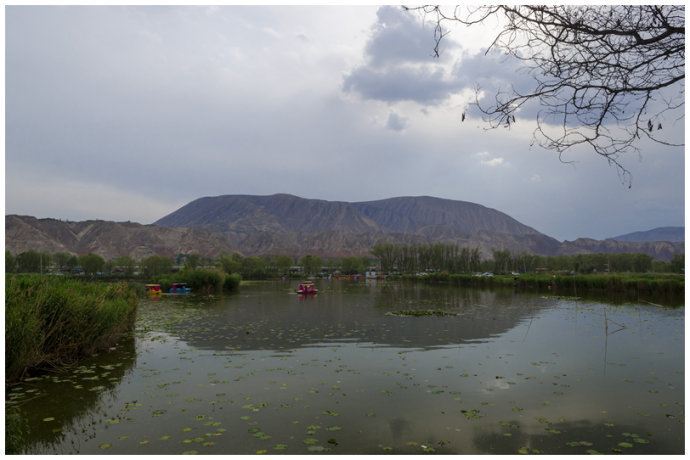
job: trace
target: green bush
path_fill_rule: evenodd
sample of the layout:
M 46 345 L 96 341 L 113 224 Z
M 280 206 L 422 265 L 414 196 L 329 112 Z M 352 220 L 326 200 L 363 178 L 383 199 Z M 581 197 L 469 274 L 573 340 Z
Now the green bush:
M 193 292 L 205 294 L 210 294 L 216 292 L 221 292 L 223 288 L 224 274 L 217 270 L 195 269 L 185 270 L 180 273 L 182 280 L 191 288 Z
M 240 284 L 241 278 L 239 274 L 226 275 L 222 271 L 214 269 L 189 269 L 173 274 L 156 277 L 155 282 L 161 285 L 162 292 L 168 292 L 173 283 L 185 283 L 192 289 L 192 293 L 207 294 L 219 293 L 223 290 L 230 291 L 236 290 Z
M 238 289 L 241 281 L 241 275 L 234 273 L 236 274 L 230 274 L 225 276 L 225 279 L 223 283 L 223 287 L 225 291 L 233 291 Z
M 51 368 L 67 364 L 95 351 L 110 346 L 123 334 L 133 327 L 138 297 L 132 288 L 123 283 L 111 284 L 96 282 L 87 282 L 59 277 L 32 275 L 6 275 L 5 337 L 6 381 L 18 380 L 29 368 L 42 367 Z

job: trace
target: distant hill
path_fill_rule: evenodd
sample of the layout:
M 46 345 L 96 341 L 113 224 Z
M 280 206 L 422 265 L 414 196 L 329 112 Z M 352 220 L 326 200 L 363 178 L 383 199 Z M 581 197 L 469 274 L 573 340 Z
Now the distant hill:
M 271 253 L 331 255 L 335 256 L 368 254 L 373 245 L 380 241 L 415 243 L 445 242 L 480 247 L 487 257 L 494 248 L 548 254 L 555 252 L 560 242 L 521 223 L 502 212 L 473 203 L 429 197 L 403 197 L 356 203 L 307 199 L 285 194 L 267 196 L 233 195 L 199 198 L 155 222 L 158 226 L 198 228 L 221 232 L 239 243 L 239 248 L 245 252 L 262 254 Z
M 523 224 L 504 213 L 475 203 L 430 197 L 402 197 L 355 203 L 309 199 L 283 194 L 269 196 L 233 195 L 201 198 L 193 201 L 151 225 L 97 220 L 74 222 L 13 215 L 6 216 L 6 248 L 16 254 L 30 249 L 53 252 L 63 251 L 78 254 L 93 252 L 107 258 L 128 255 L 137 259 L 154 254 L 170 256 L 191 253 L 214 257 L 221 253 L 237 252 L 243 255 L 284 255 L 301 256 L 308 254 L 327 256 L 370 255 L 371 248 L 378 242 L 417 244 L 442 242 L 480 248 L 484 257 L 489 258 L 494 249 L 549 255 L 601 252 L 641 252 L 662 260 L 670 260 L 674 253 L 684 252 L 683 242 L 637 242 L 583 239 L 562 243 Z
M 619 241 L 634 242 L 651 242 L 656 241 L 679 242 L 684 242 L 684 227 L 659 227 L 645 231 L 640 231 L 617 236 L 608 239 Z
M 612 239 L 604 240 L 597 240 L 586 238 L 580 238 L 573 241 L 566 241 L 561 244 L 558 253 L 564 255 L 568 255 L 588 253 L 643 253 L 659 260 L 669 261 L 675 254 L 684 253 L 684 243 L 680 242 L 655 241 L 643 242 L 637 242 L 617 241 Z
M 97 253 L 107 259 L 127 255 L 138 259 L 156 254 L 160 255 L 173 256 L 177 254 L 195 252 L 204 255 L 212 256 L 224 251 L 229 252 L 233 247 L 223 235 L 198 229 L 180 228 L 164 228 L 152 225 L 144 225 L 128 222 L 116 222 L 96 220 L 79 222 L 72 222 L 53 219 L 39 219 L 29 216 L 7 215 L 6 220 L 6 248 L 15 254 L 29 250 L 36 250 L 48 252 L 67 252 L 75 254 Z

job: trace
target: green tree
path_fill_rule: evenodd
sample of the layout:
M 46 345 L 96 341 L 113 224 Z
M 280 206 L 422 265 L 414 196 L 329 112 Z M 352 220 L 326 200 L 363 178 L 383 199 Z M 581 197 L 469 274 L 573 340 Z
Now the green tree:
M 677 273 L 684 273 L 684 254 L 677 254 L 672 257 L 672 258 L 670 262 L 670 268 L 672 272 Z
M 390 272 L 397 268 L 397 255 L 399 252 L 400 246 L 389 243 L 377 243 L 371 250 L 372 255 L 379 259 L 381 269 L 385 272 Z
M 184 268 L 187 269 L 196 269 L 200 264 L 201 258 L 199 254 L 193 253 L 191 254 L 186 255 L 184 264 Z
M 300 261 L 300 265 L 302 265 L 305 274 L 310 275 L 314 275 L 319 273 L 322 265 L 322 261 L 320 257 L 311 255 L 305 255 Z
M 236 273 L 240 273 L 242 266 L 242 256 L 236 253 L 232 255 L 222 254 L 218 259 L 218 265 L 222 268 L 225 273 L 229 274 Z
M 18 272 L 23 273 L 41 273 L 45 271 L 50 263 L 50 255 L 31 250 L 21 253 L 16 256 L 16 267 Z
M 288 274 L 290 268 L 293 264 L 293 260 L 291 257 L 283 255 L 284 256 L 278 256 L 275 258 L 275 262 L 279 275 L 284 275 Z
M 74 269 L 79 265 L 79 261 L 77 256 L 73 255 L 72 255 L 67 259 L 66 264 L 67 267 L 70 272 Z
M 267 265 L 265 260 L 259 257 L 255 256 L 243 258 L 241 263 L 240 273 L 243 279 L 265 279 L 268 275 Z
M 7 251 L 6 249 L 6 262 L 5 269 L 6 273 L 10 273 L 14 272 L 15 268 L 15 258 L 8 249 Z
M 79 263 L 85 273 L 89 275 L 93 275 L 97 273 L 102 271 L 105 264 L 105 260 L 100 256 L 96 254 L 91 253 L 79 256 Z
M 163 256 L 154 255 L 143 259 L 140 264 L 141 269 L 144 275 L 149 276 L 156 276 L 172 272 L 173 262 L 171 258 Z
M 67 261 L 71 258 L 71 254 L 63 252 L 57 252 L 52 255 L 52 259 L 58 271 L 63 271 L 63 269 L 67 267 Z
M 367 268 L 367 263 L 366 259 L 359 257 L 344 257 L 340 262 L 340 269 L 343 274 L 355 274 L 364 273 Z
M 114 269 L 116 268 L 122 271 L 125 276 L 131 276 L 133 275 L 136 264 L 135 260 L 128 256 L 122 256 L 116 258 L 112 260 L 112 265 Z
M 506 250 L 493 250 L 494 272 L 498 274 L 509 272 L 512 262 L 512 257 L 510 252 Z

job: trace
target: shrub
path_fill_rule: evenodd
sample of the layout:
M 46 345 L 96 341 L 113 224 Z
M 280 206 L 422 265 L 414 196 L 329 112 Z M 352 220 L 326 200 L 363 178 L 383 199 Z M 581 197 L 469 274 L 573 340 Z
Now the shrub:
M 192 270 L 184 270 L 178 273 L 156 277 L 155 282 L 161 285 L 162 292 L 168 292 L 173 283 L 185 283 L 192 289 L 192 293 L 209 294 L 218 293 L 223 290 L 230 291 L 236 290 L 239 286 L 241 279 L 240 274 L 234 274 L 226 275 L 222 271 L 214 269 L 196 269 Z
M 194 292 L 205 294 L 209 294 L 222 291 L 224 279 L 224 274 L 218 270 L 196 269 L 191 270 L 185 270 L 180 273 L 180 277 L 192 290 Z
M 229 274 L 231 275 L 226 275 L 224 280 L 223 285 L 224 290 L 229 291 L 233 291 L 238 289 L 241 281 L 241 276 L 238 274 Z

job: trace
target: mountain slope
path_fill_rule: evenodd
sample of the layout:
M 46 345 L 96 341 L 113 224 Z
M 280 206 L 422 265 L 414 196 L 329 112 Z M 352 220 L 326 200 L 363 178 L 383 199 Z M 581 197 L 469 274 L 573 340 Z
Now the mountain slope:
M 307 252 L 324 255 L 365 255 L 377 241 L 417 243 L 446 242 L 480 247 L 487 257 L 494 248 L 550 254 L 556 251 L 559 243 L 503 213 L 474 203 L 429 197 L 400 197 L 382 200 L 354 203 L 307 199 L 285 194 L 267 196 L 231 195 L 203 198 L 193 201 L 159 220 L 154 224 L 169 227 L 202 228 L 221 232 L 238 240 L 243 248 L 254 253 L 281 253 L 297 254 Z
M 649 230 L 630 233 L 610 238 L 608 239 L 612 240 L 630 242 L 653 242 L 657 241 L 676 242 L 684 242 L 684 227 L 659 227 Z
M 641 253 L 646 254 L 656 259 L 668 261 L 676 254 L 684 253 L 684 243 L 680 242 L 655 241 L 645 242 L 637 242 L 617 241 L 612 239 L 604 240 L 597 240 L 586 238 L 580 238 L 573 241 L 565 241 L 561 245 L 557 253 L 564 255 L 569 255 L 587 253 Z
M 199 229 L 181 228 L 166 228 L 129 222 L 91 221 L 76 222 L 62 221 L 55 219 L 39 219 L 28 216 L 7 215 L 6 220 L 6 248 L 13 253 L 19 253 L 30 250 L 36 250 L 50 252 L 67 252 L 76 254 L 95 253 L 109 259 L 120 256 L 128 255 L 137 259 L 156 254 L 170 256 L 182 253 L 196 252 L 208 256 L 215 256 L 221 252 L 230 252 L 234 245 L 224 235 Z

